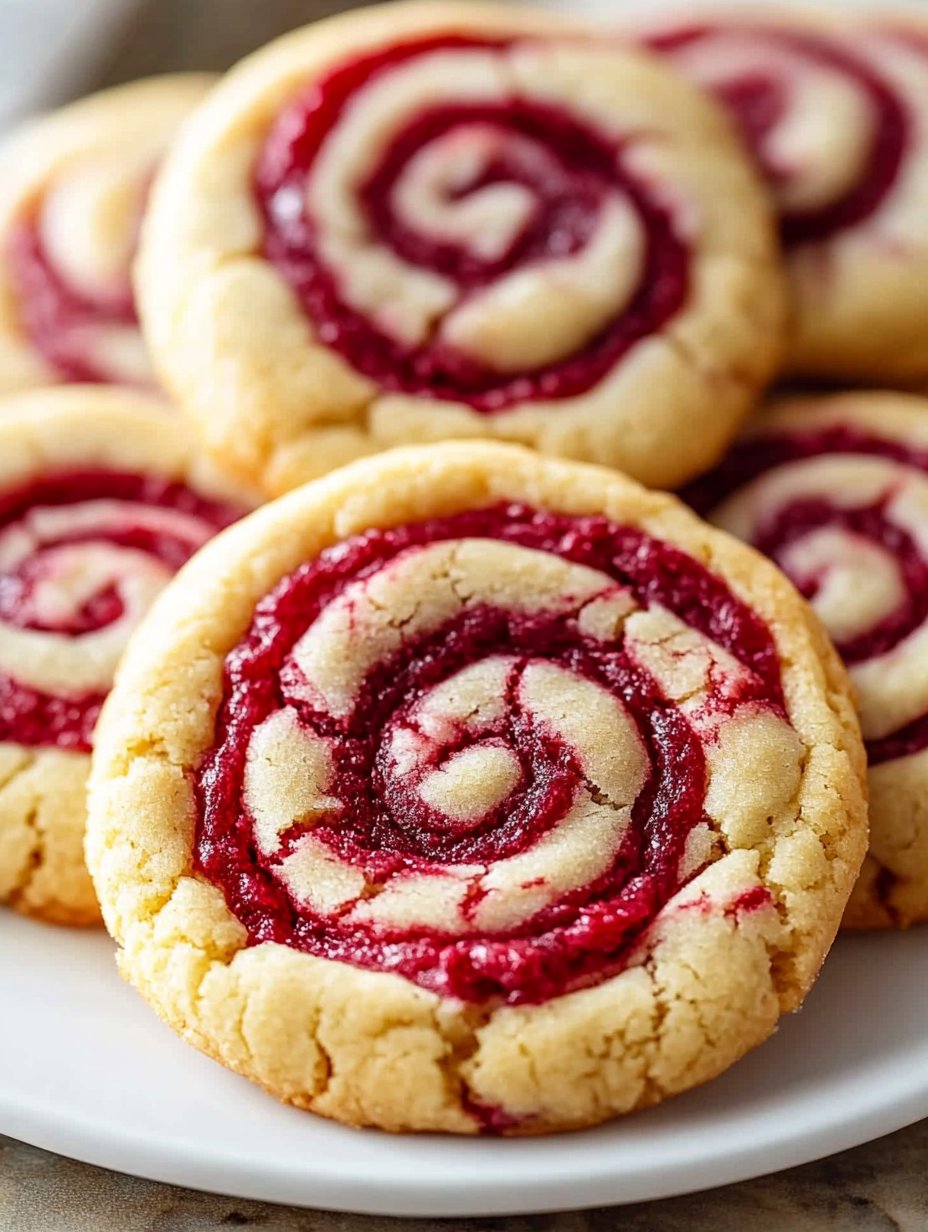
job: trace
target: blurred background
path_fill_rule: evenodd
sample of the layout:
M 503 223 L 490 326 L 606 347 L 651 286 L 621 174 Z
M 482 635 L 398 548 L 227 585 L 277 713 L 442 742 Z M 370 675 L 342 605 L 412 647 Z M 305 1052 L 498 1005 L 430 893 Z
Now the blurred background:
M 105 0 L 110 4 L 128 6 L 129 12 L 123 19 L 123 29 L 99 67 L 97 78 L 101 84 L 112 84 L 163 70 L 222 70 L 273 37 L 317 18 L 361 5 L 359 0 L 250 0 Z M 79 6 L 83 0 L 71 0 Z
M 57 0 L 0 0 L 0 130 L 21 116 L 60 103 L 87 90 L 162 71 L 193 69 L 223 69 L 276 35 L 327 14 L 353 7 L 349 0 Z
M 196 69 L 222 70 L 276 35 L 333 12 L 360 6 L 362 0 L 0 0 L 0 132 L 21 116 L 59 103 L 88 90 L 161 71 Z M 696 5 L 700 0 L 532 0 L 571 15 L 593 15 L 607 19 L 627 6 L 637 10 L 670 5 L 679 10 Z M 748 5 L 778 4 L 780 0 L 741 0 Z M 867 0 L 831 0 L 841 6 Z M 928 6 L 928 0 L 914 1 Z

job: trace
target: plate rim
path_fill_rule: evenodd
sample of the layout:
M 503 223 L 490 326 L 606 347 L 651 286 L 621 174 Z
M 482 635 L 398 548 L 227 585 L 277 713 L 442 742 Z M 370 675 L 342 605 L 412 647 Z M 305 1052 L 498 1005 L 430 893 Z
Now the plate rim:
M 397 1188 L 381 1177 L 361 1176 L 347 1163 L 342 1173 L 308 1170 L 298 1178 L 288 1166 L 274 1167 L 263 1159 L 258 1166 L 203 1145 L 197 1156 L 187 1155 L 182 1140 L 155 1139 L 148 1133 L 107 1125 L 104 1121 L 35 1104 L 30 1108 L 0 1091 L 0 1134 L 83 1163 L 157 1182 L 230 1197 L 349 1214 L 415 1218 L 495 1217 L 564 1212 L 661 1200 L 734 1184 L 779 1172 L 859 1146 L 928 1117 L 928 1080 L 915 1090 L 900 1072 L 871 1102 L 861 1101 L 852 1117 L 824 1111 L 798 1132 L 782 1129 L 778 1136 L 767 1135 L 711 1161 L 712 1179 L 701 1176 L 708 1162 L 703 1155 L 677 1156 L 668 1162 L 655 1159 L 629 1176 L 597 1168 L 592 1175 L 578 1167 L 530 1179 L 482 1178 L 481 1189 L 449 1187 L 448 1177 L 431 1181 L 426 1173 L 415 1191 Z M 574 1133 L 553 1136 L 569 1143 Z M 357 1130 L 364 1135 L 380 1131 Z
M 928 1115 L 928 928 L 894 933 L 844 933 L 800 1012 L 784 1016 L 779 1031 L 717 1079 L 646 1110 L 578 1133 L 507 1139 L 358 1131 L 278 1102 L 182 1040 L 118 974 L 113 943 L 102 931 L 63 930 L 0 910 L 0 984 L 9 1000 L 0 1019 L 0 1133 L 91 1165 L 222 1196 L 362 1215 L 437 1218 L 527 1215 L 651 1201 L 737 1183 L 813 1161 L 897 1130 Z

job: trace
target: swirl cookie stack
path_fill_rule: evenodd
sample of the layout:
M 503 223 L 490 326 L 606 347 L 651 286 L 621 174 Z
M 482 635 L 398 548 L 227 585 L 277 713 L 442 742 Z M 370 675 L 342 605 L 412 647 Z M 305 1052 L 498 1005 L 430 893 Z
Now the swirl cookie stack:
M 0 390 L 6 392 L 32 386 L 69 382 L 98 382 L 150 386 L 154 380 L 139 330 L 129 274 L 153 173 L 179 125 L 204 94 L 210 78 L 193 74 L 153 79 L 114 89 L 81 101 L 36 122 L 6 144 L 0 156 Z
M 183 430 L 167 418 L 164 406 L 139 394 L 90 387 L 36 392 L 5 400 L 0 417 L 0 899 L 26 913 L 60 923 L 87 924 L 100 918 L 82 856 L 86 781 L 95 724 L 125 644 L 154 597 L 172 575 L 210 536 L 245 511 L 224 486 L 207 476 Z
M 792 372 L 916 385 L 927 377 L 923 43 L 888 23 L 718 18 L 669 27 L 632 43 L 521 8 L 401 3 L 316 24 L 260 50 L 209 90 L 199 77 L 141 83 L 77 104 L 34 126 L 7 148 L 0 186 L 0 386 L 96 382 L 17 396 L 0 405 L 0 900 L 42 918 L 83 924 L 102 912 L 126 976 L 184 1039 L 287 1102 L 357 1126 L 520 1135 L 593 1125 L 711 1079 L 768 1036 L 809 990 L 840 924 L 904 924 L 928 917 L 928 829 L 924 823 L 928 641 L 928 411 L 911 395 L 848 395 L 778 404 L 737 435 L 788 352 Z M 153 385 L 157 379 L 182 413 L 99 383 Z M 728 535 L 635 481 L 677 487 Z M 819 616 L 857 683 L 866 750 L 848 676 Z M 874 841 L 866 862 L 868 753 Z M 247 516 L 252 488 L 279 498 Z
M 854 13 L 839 5 L 813 16 L 803 12 L 766 17 L 747 6 L 719 15 L 689 13 L 649 34 L 645 42 L 728 106 L 764 173 L 778 211 L 795 306 L 795 325 L 788 360 L 790 370 L 799 375 L 923 387 L 928 381 L 928 36 L 904 15 Z
M 764 193 L 720 108 L 654 59 L 538 14 L 485 5 L 392 5 L 322 23 L 279 40 L 232 71 L 201 107 L 166 161 L 143 234 L 138 279 L 146 335 L 160 376 L 219 460 L 272 493 L 361 455 L 406 442 L 479 435 L 529 443 L 544 452 L 608 462 L 651 484 L 674 485 L 711 464 L 724 448 L 781 355 L 784 292 Z
M 836 929 L 866 846 L 860 742 L 841 667 L 808 609 L 771 564 L 704 525 L 674 502 L 605 470 L 549 460 L 510 446 L 455 443 L 364 460 L 270 505 L 206 548 L 158 604 L 131 648 L 98 730 L 88 859 L 125 974 L 185 1038 L 284 1099 L 359 1126 L 523 1133 L 592 1124 L 708 1079 L 764 1038 L 810 986 Z

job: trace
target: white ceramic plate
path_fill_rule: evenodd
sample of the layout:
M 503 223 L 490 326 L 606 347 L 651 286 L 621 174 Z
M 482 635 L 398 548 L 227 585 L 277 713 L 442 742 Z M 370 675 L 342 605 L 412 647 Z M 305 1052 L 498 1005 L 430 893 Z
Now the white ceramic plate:
M 644 1113 L 592 1131 L 541 1139 L 499 1141 L 390 1136 L 347 1129 L 283 1106 L 181 1043 L 114 972 L 111 946 L 104 937 L 49 929 L 0 912 L 0 1132 L 82 1160 L 155 1179 L 244 1197 L 364 1213 L 423 1216 L 505 1214 L 647 1200 L 731 1182 L 804 1162 L 887 1133 L 928 1114 L 928 933 L 841 939 L 804 1010 L 784 1023 L 777 1036 L 713 1084 Z

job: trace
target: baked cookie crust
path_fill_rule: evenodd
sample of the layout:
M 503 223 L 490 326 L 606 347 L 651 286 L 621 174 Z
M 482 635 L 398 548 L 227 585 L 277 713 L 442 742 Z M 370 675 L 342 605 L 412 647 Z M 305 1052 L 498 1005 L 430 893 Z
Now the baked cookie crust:
M 689 489 L 695 507 L 713 522 L 771 555 L 809 597 L 848 663 L 860 707 L 870 762 L 870 850 L 844 920 L 849 927 L 900 927 L 928 919 L 928 822 L 925 815 L 928 763 L 923 731 L 928 691 L 922 653 L 928 609 L 925 544 L 928 533 L 928 401 L 913 395 L 864 391 L 832 395 L 783 398 L 772 403 L 754 420 L 722 466 Z
M 151 179 L 172 137 L 214 80 L 206 74 L 177 74 L 144 80 L 100 92 L 33 121 L 7 139 L 0 148 L 0 394 L 72 381 L 105 382 L 153 388 L 154 378 L 138 327 L 129 274 Z
M 649 27 L 643 41 L 728 104 L 764 171 L 778 212 L 794 308 L 786 366 L 792 374 L 883 386 L 923 388 L 928 380 L 928 278 L 928 71 L 928 26 L 913 9 L 795 7 L 765 13 L 756 6 L 710 6 L 682 11 Z
M 613 471 L 543 458 L 516 446 L 459 442 L 396 451 L 356 463 L 267 505 L 208 545 L 161 596 L 128 652 L 97 729 L 86 854 L 123 973 L 188 1042 L 287 1101 L 354 1125 L 454 1132 L 532 1133 L 579 1127 L 639 1108 L 713 1077 L 769 1035 L 781 1013 L 799 1006 L 831 943 L 866 847 L 863 750 L 844 672 L 815 618 L 780 572 L 753 551 L 703 524 L 671 497 L 646 491 Z M 702 794 L 669 804 L 664 838 L 638 843 L 661 767 Z M 653 725 L 667 720 L 706 775 L 688 771 Z M 587 653 L 625 673 L 628 694 L 580 665 Z M 596 956 L 607 916 L 623 940 L 610 958 Z M 512 850 L 512 817 L 545 826 Z M 699 623 L 718 613 L 717 638 L 738 627 L 727 651 Z M 382 828 L 367 842 L 361 829 L 371 798 Z M 698 579 L 700 602 L 687 589 L 682 574 Z M 515 764 L 521 740 L 537 752 Z M 609 563 L 622 542 L 625 566 Z M 671 870 L 659 891 L 656 866 Z
M 672 485 L 712 464 L 779 363 L 784 327 L 784 286 L 766 197 L 723 112 L 656 60 L 544 14 L 491 5 L 403 3 L 340 16 L 286 36 L 242 62 L 209 95 L 164 164 L 144 226 L 136 281 L 147 340 L 163 383 L 194 420 L 209 451 L 271 494 L 385 447 L 457 437 L 489 437 L 531 445 L 542 452 L 611 464 L 654 486 Z
M 248 505 L 241 492 L 202 461 L 185 426 L 157 398 L 108 387 L 81 386 L 32 391 L 4 399 L 0 411 L 0 901 L 46 921 L 74 925 L 100 924 L 99 911 L 83 858 L 86 782 L 93 722 L 129 633 L 153 597 L 182 560 L 221 525 Z

